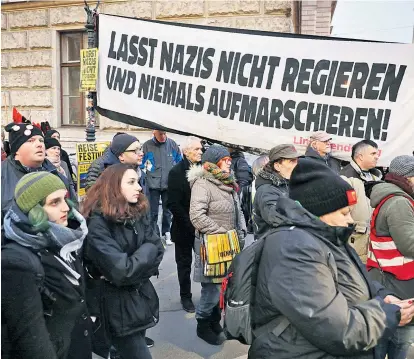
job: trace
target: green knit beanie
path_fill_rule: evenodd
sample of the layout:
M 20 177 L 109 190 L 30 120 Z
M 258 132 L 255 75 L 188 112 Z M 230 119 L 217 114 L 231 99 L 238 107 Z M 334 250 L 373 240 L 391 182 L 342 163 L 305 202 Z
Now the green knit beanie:
M 15 190 L 15 199 L 18 206 L 24 213 L 28 213 L 33 208 L 37 205 L 42 203 L 46 198 L 48 196 L 57 190 L 66 189 L 66 187 L 62 180 L 57 176 L 48 172 L 35 172 L 24 175 L 17 184 Z

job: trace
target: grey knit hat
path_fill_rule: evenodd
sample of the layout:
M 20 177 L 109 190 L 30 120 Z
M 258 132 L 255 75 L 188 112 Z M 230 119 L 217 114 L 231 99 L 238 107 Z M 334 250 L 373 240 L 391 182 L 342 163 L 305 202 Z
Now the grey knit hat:
M 126 151 L 131 144 L 138 141 L 138 139 L 134 136 L 125 133 L 122 133 L 115 135 L 112 141 L 110 148 L 114 155 L 119 156 Z
M 400 156 L 398 156 L 391 161 L 389 169 L 389 172 L 400 176 L 407 177 L 414 177 L 414 156 L 404 155 Z
M 224 146 L 216 144 L 214 144 L 207 149 L 202 156 L 201 161 L 204 165 L 205 162 L 209 162 L 215 164 L 217 164 L 222 158 L 226 157 L 230 157 L 230 154 L 228 150 Z

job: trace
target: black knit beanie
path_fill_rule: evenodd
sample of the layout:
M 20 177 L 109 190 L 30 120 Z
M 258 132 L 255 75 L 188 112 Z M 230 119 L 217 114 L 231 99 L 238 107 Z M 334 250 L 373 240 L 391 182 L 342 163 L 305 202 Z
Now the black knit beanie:
M 357 199 L 355 190 L 344 180 L 337 174 L 330 169 L 324 162 L 317 159 L 309 158 L 299 158 L 298 163 L 292 173 L 289 184 L 289 197 L 294 200 L 298 201 L 303 207 L 316 216 L 321 216 L 338 210 L 342 208 L 356 204 Z
M 121 133 L 114 136 L 110 148 L 114 155 L 119 156 L 126 151 L 131 144 L 138 141 L 138 139 L 134 136 L 125 133 Z
M 9 132 L 9 139 L 11 154 L 15 154 L 22 145 L 29 140 L 32 136 L 42 136 L 43 138 L 43 133 L 41 129 L 29 123 L 18 123 L 20 124 L 13 123 L 9 123 L 5 128 L 6 131 Z
M 45 140 L 45 148 L 48 149 L 52 147 L 56 147 L 56 146 L 61 148 L 62 147 L 60 143 L 57 139 L 50 137 L 46 137 Z
M 52 135 L 56 133 L 60 135 L 59 131 L 55 130 L 56 129 L 50 129 L 52 130 L 48 130 L 45 135 L 45 138 L 49 138 L 53 136 Z

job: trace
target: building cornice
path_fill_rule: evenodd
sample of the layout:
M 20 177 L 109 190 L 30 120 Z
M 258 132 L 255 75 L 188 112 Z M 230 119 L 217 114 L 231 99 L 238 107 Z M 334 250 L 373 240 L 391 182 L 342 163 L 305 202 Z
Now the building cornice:
M 52 8 L 70 6 L 84 6 L 84 0 L 67 0 L 33 1 L 24 1 L 1 3 L 1 11 L 6 12 L 26 10 Z M 110 3 L 125 2 L 128 0 L 105 0 L 100 3 Z M 93 9 L 96 5 L 96 1 L 88 1 L 88 5 Z

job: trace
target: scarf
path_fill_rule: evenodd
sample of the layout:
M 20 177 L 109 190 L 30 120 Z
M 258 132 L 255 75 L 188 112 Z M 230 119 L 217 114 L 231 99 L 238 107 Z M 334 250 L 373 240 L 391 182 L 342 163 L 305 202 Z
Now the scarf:
M 233 173 L 226 172 L 221 170 L 217 165 L 209 162 L 205 162 L 203 165 L 204 170 L 208 172 L 213 175 L 213 177 L 221 182 L 225 185 L 231 187 L 237 192 L 239 188 L 237 184 L 234 176 Z
M 280 175 L 273 171 L 265 170 L 268 168 L 266 167 L 265 167 L 259 171 L 257 175 L 258 176 L 266 180 L 270 180 L 274 186 L 278 187 L 279 186 L 285 185 L 287 188 L 288 184 L 288 181 L 284 178 L 280 176 Z
M 414 190 L 411 185 L 407 178 L 392 173 L 388 173 L 385 177 L 385 181 L 389 183 L 391 183 L 397 186 L 412 197 L 414 198 Z
M 39 250 L 53 248 L 58 248 L 60 257 L 65 261 L 71 263 L 74 259 L 71 253 L 76 251 L 82 248 L 84 238 L 85 238 L 88 232 L 86 221 L 84 217 L 79 212 L 74 209 L 71 210 L 74 217 L 80 224 L 80 228 L 73 229 L 49 222 L 50 227 L 46 232 L 30 233 L 22 229 L 27 225 L 22 217 L 22 213 L 18 214 L 16 208 L 11 207 L 4 218 L 4 224 L 5 236 L 10 240 L 12 240 L 25 247 L 28 247 L 38 251 Z

